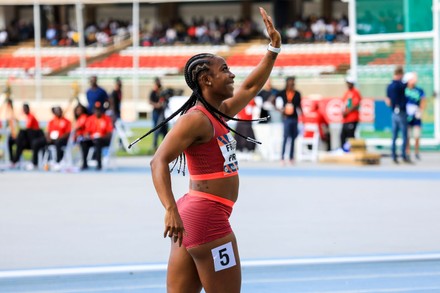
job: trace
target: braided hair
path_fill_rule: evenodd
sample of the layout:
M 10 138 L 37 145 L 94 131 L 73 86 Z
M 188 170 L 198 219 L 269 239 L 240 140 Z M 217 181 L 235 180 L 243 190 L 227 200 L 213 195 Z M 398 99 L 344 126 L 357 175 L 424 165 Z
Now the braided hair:
M 211 62 L 215 55 L 207 53 L 202 53 L 192 56 L 187 62 L 184 69 L 185 80 L 187 84 L 193 92 L 188 100 L 176 111 L 155 127 L 142 136 L 137 139 L 128 146 L 130 147 L 145 137 L 162 127 L 179 114 L 181 115 L 185 113 L 195 105 L 199 100 L 202 104 L 214 118 L 220 122 L 226 128 L 237 135 L 247 140 L 256 144 L 261 144 L 261 142 L 249 137 L 244 136 L 229 126 L 220 116 L 228 120 L 252 122 L 253 121 L 263 121 L 267 120 L 267 117 L 251 120 L 245 120 L 232 117 L 223 113 L 208 103 L 202 95 L 198 80 L 199 76 L 204 72 L 208 72 L 210 68 Z M 185 154 L 182 152 L 174 162 L 172 167 L 170 168 L 170 172 L 172 172 L 179 161 L 178 173 L 182 172 L 185 176 L 186 159 Z

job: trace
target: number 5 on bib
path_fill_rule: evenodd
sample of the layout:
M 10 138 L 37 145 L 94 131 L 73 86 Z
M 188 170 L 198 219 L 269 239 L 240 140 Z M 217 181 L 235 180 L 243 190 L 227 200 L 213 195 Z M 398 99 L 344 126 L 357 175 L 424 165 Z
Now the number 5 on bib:
M 229 242 L 225 244 L 217 247 L 211 250 L 214 262 L 214 268 L 216 272 L 219 271 L 232 267 L 236 265 L 236 262 L 233 247 L 231 242 Z

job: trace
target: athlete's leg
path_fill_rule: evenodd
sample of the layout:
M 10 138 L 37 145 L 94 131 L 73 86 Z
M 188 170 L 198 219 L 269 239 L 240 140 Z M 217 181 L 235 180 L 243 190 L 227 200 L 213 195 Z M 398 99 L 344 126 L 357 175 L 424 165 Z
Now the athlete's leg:
M 197 293 L 201 292 L 202 287 L 195 264 L 191 256 L 186 249 L 186 248 L 178 246 L 178 243 L 172 243 L 170 256 L 168 264 L 167 277 L 167 292 L 170 293 Z
M 234 234 L 232 233 L 227 236 L 205 244 L 189 249 L 188 250 L 195 262 L 204 290 L 208 293 L 239 293 L 241 288 L 241 268 L 236 239 Z

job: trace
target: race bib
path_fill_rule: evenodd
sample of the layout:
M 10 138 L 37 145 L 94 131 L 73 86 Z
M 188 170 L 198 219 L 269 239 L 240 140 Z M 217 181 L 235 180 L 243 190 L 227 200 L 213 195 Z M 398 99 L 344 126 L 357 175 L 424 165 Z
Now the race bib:
M 232 244 L 233 243 L 229 242 L 225 244 L 212 249 L 211 251 L 214 262 L 214 268 L 216 272 L 219 271 L 232 267 L 236 265 L 236 261 Z
M 227 134 L 217 137 L 217 141 L 220 149 L 224 158 L 224 173 L 233 173 L 238 171 L 238 164 L 236 156 L 236 146 L 237 142 L 236 141 L 231 134 L 232 133 L 227 133 Z

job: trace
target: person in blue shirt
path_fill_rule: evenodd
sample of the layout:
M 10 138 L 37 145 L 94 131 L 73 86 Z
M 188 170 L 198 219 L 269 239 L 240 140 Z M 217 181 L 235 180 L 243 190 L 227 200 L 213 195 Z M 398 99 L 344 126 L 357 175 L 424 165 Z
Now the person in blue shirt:
M 88 107 L 87 108 L 89 114 L 93 114 L 94 105 L 98 102 L 104 107 L 109 104 L 108 103 L 108 99 L 109 100 L 107 92 L 97 84 L 97 80 L 98 80 L 97 76 L 91 76 L 90 79 L 90 87 L 87 92 L 86 94 L 88 103 Z
M 424 90 L 417 86 L 417 74 L 413 72 L 410 72 L 405 74 L 403 81 L 407 82 L 407 86 L 405 90 L 405 94 L 407 102 L 406 106 L 406 110 L 408 118 L 408 131 L 407 154 L 410 154 L 410 143 L 411 133 L 414 138 L 414 151 L 416 159 L 420 161 L 420 142 L 421 128 L 422 122 L 421 120 L 423 111 L 425 107 L 426 102 Z
M 412 163 L 406 153 L 407 137 L 408 132 L 407 129 L 408 122 L 407 119 L 406 104 L 407 104 L 405 93 L 406 88 L 406 84 L 402 82 L 404 72 L 402 67 L 397 67 L 394 72 L 393 79 L 387 88 L 387 97 L 385 101 L 387 105 L 391 108 L 392 114 L 392 144 L 391 148 L 392 152 L 392 156 L 394 163 L 399 164 L 397 157 L 396 150 L 396 141 L 400 130 L 402 137 L 402 145 L 401 149 L 403 161 L 407 163 Z

